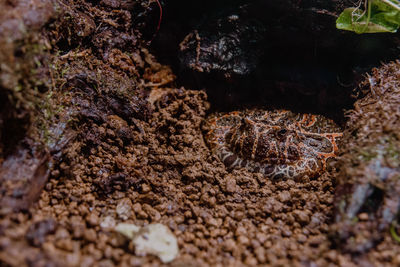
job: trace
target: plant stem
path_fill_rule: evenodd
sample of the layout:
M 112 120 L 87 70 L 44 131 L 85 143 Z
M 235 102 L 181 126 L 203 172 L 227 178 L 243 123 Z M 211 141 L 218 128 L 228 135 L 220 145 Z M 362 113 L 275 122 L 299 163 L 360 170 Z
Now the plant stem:
M 393 238 L 394 239 L 398 242 L 400 242 L 400 238 L 396 232 L 395 226 L 396 228 L 396 224 L 397 223 L 393 222 L 390 227 L 390 232 Z
M 368 5 L 367 16 L 367 20 L 365 25 L 361 31 L 360 33 L 365 33 L 366 29 L 368 28 L 371 16 L 371 11 L 372 1 L 374 0 L 367 0 Z

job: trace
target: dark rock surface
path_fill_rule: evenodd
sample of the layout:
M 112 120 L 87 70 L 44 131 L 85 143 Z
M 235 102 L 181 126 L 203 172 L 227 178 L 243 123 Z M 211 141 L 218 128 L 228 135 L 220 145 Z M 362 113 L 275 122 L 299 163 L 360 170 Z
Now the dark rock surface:
M 337 30 L 335 26 L 335 20 L 344 7 L 352 6 L 351 1 L 253 1 L 249 3 L 238 1 L 227 3 L 223 1 L 202 3 L 211 10 L 204 11 L 205 7 L 193 8 L 172 1 L 165 4 L 163 27 L 154 42 L 154 47 L 161 60 L 173 66 L 178 74 L 178 82 L 189 88 L 206 89 L 213 108 L 231 110 L 236 106 L 251 105 L 274 107 L 289 107 L 296 110 L 323 113 L 335 117 L 345 108 L 350 108 L 354 100 L 351 97 L 352 89 L 361 80 L 361 76 L 373 66 L 379 65 L 381 61 L 393 60 L 398 54 L 397 35 L 358 35 Z M 185 11 L 168 16 L 168 12 L 174 8 Z M 178 54 L 179 62 L 175 61 Z

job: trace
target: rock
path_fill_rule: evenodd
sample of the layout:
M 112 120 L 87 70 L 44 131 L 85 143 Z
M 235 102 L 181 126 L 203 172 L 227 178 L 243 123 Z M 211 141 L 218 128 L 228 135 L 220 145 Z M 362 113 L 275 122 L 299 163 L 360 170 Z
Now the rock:
M 115 231 L 119 232 L 120 233 L 130 239 L 133 239 L 136 233 L 137 234 L 139 231 L 140 229 L 141 228 L 133 224 L 125 223 L 120 223 L 115 227 Z
M 135 253 L 138 255 L 145 255 L 150 254 L 158 256 L 163 263 L 168 263 L 175 259 L 179 252 L 179 250 L 176 237 L 172 233 L 169 228 L 161 224 L 152 224 L 142 227 L 141 228 L 132 224 L 125 224 L 121 223 L 116 226 L 115 229 L 118 232 L 131 239 L 135 247 Z

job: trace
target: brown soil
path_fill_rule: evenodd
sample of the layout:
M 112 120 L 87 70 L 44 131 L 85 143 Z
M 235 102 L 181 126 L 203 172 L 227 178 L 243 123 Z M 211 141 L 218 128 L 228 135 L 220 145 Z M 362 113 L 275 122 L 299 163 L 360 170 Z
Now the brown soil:
M 155 256 L 136 256 L 130 243 L 112 230 L 118 222 L 133 223 L 140 226 L 155 222 L 166 224 L 177 237 L 180 253 L 171 266 L 240 266 L 244 265 L 299 266 L 330 266 L 384 265 L 391 266 L 400 264 L 400 247 L 387 232 L 382 243 L 362 256 L 342 252 L 327 238 L 332 218 L 335 185 L 332 177 L 336 170 L 332 165 L 330 171 L 315 179 L 274 181 L 242 169 L 229 172 L 205 144 L 201 127 L 209 107 L 205 92 L 174 88 L 174 76 L 168 67 L 158 64 L 140 43 L 141 34 L 133 29 L 139 24 L 131 25 L 130 15 L 145 6 L 145 2 L 125 1 L 104 1 L 98 7 L 83 1 L 60 1 L 57 16 L 41 16 L 43 28 L 30 28 L 50 46 L 34 53 L 48 56 L 49 60 L 43 63 L 51 71 L 43 74 L 49 81 L 40 92 L 30 98 L 22 98 L 24 105 L 9 104 L 16 113 L 8 118 L 2 109 L 0 127 L 3 133 L 7 131 L 2 121 L 15 121 L 24 110 L 27 117 L 23 125 L 28 130 L 11 148 L 2 134 L 2 146 L 12 151 L 1 155 L 0 163 L 18 161 L 17 165 L 3 165 L 1 174 L 0 263 L 5 266 L 158 266 L 163 264 Z M 11 42 L 11 51 L 26 45 L 27 37 L 22 36 Z M 19 14 L 25 14 L 25 7 L 10 1 L 6 8 Z M 1 90 L 6 96 L 19 97 L 18 91 Z M 22 175 L 13 173 L 17 166 L 32 166 L 21 171 Z M 17 61 L 35 62 L 32 58 L 20 58 L 16 53 Z M 25 83 L 23 89 L 31 93 L 32 83 Z M 36 73 L 24 77 L 33 80 L 37 77 Z M 49 166 L 50 174 L 43 170 L 43 166 Z M 42 14 L 37 9 L 30 16 Z M 12 65 L 17 74 L 21 70 Z M 41 105 L 27 105 L 39 101 Z M 1 89 L 8 88 L 3 82 Z

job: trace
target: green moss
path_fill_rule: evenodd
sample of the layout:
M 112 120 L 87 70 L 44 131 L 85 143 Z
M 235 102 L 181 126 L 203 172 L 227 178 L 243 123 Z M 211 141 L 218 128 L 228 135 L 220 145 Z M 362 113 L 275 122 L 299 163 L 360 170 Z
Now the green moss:
M 397 234 L 396 229 L 395 230 L 397 224 L 395 220 L 394 223 L 393 221 L 390 227 L 390 231 L 392 238 L 396 241 L 400 243 L 400 236 Z
M 360 150 L 359 153 L 359 159 L 363 162 L 368 162 L 376 158 L 377 157 L 377 153 L 376 152 L 372 152 L 369 150 Z
M 393 163 L 396 163 L 397 166 L 400 166 L 400 148 L 394 144 L 395 142 L 398 143 L 398 141 L 396 140 L 389 140 L 393 142 L 391 142 L 387 145 L 385 153 L 386 159 Z

